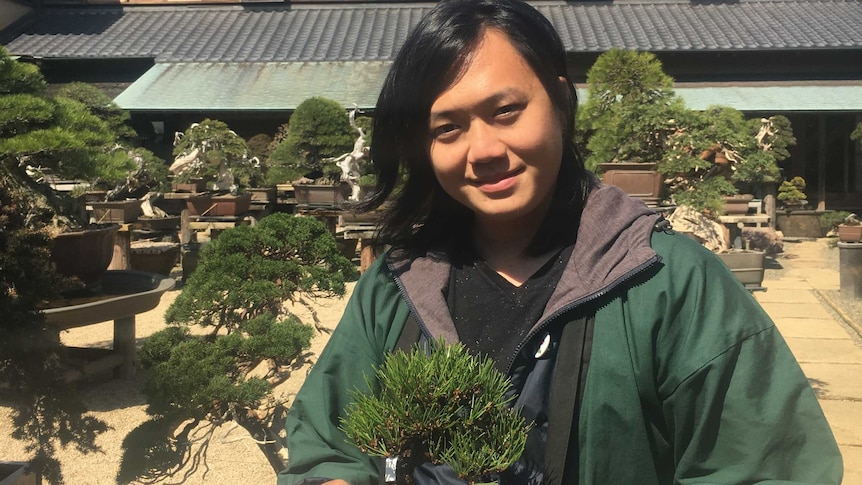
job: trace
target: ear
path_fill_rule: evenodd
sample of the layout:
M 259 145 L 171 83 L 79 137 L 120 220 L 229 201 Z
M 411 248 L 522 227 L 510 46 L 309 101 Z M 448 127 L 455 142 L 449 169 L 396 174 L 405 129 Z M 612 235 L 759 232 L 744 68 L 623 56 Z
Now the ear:
M 566 78 L 562 76 L 558 76 L 558 81 L 560 85 L 560 88 L 565 95 L 565 98 L 571 102 L 569 99 L 571 94 L 570 91 L 570 83 Z M 557 107 L 560 114 L 560 121 L 564 131 L 568 124 L 568 120 L 566 120 L 566 107 L 561 106 Z

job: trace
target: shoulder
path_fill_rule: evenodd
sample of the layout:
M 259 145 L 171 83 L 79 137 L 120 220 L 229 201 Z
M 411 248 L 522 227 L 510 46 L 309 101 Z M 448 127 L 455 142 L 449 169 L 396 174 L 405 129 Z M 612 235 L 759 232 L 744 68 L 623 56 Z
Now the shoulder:
M 633 286 L 628 293 L 631 319 L 629 323 L 634 345 L 642 350 L 651 349 L 654 361 L 659 363 L 659 375 L 664 374 L 664 381 L 669 384 L 683 379 L 713 359 L 766 331 L 774 332 L 774 324 L 759 304 L 715 254 L 683 235 L 657 232 L 652 238 L 652 247 L 662 258 L 659 268 L 643 284 Z

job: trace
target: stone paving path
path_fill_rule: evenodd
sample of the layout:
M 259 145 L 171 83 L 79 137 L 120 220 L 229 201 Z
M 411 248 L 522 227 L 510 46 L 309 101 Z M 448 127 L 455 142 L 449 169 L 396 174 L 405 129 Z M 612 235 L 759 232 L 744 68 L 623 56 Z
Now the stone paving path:
M 755 293 L 756 298 L 775 322 L 814 388 L 835 435 L 844 459 L 845 468 L 844 485 L 862 485 L 862 347 L 859 343 L 860 322 L 846 321 L 832 309 L 828 299 L 824 299 L 823 291 L 839 290 L 839 266 L 825 264 L 822 254 L 825 240 L 784 243 L 785 253 L 776 260 L 782 269 L 776 272 L 767 269 L 763 285 L 768 291 Z

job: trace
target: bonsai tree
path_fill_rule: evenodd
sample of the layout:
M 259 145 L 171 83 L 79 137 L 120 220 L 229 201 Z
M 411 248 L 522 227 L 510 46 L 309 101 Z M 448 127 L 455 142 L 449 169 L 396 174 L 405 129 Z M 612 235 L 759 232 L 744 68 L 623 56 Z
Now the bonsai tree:
M 273 184 L 294 181 L 301 178 L 314 180 L 324 183 L 334 183 L 340 179 L 341 169 L 335 164 L 326 160 L 350 151 L 354 143 L 354 131 L 343 107 L 335 101 L 320 97 L 313 97 L 302 102 L 291 116 L 285 137 L 271 152 L 268 164 L 270 168 L 266 179 Z
M 46 95 L 46 83 L 36 67 L 11 59 L 5 50 L 0 47 L 0 168 L 12 191 L 25 194 L 17 208 L 22 213 L 28 226 L 33 228 L 50 227 L 56 232 L 86 226 L 87 220 L 83 206 L 67 195 L 56 192 L 43 182 L 47 175 L 80 180 L 115 180 L 123 178 L 135 166 L 125 150 L 119 150 L 118 135 L 112 131 L 110 124 L 92 113 L 87 106 L 73 99 L 60 96 L 53 98 Z
M 141 361 L 148 374 L 144 387 L 151 419 L 129 434 L 124 442 L 125 451 L 118 477 L 123 483 L 140 478 L 153 480 L 161 476 L 172 476 L 206 449 L 192 450 L 188 434 L 202 422 L 206 422 L 207 436 L 211 436 L 216 426 L 232 421 L 248 430 L 264 452 L 275 470 L 283 468 L 276 437 L 283 424 L 285 397 L 273 395 L 271 389 L 289 376 L 291 366 L 309 346 L 315 328 L 301 322 L 286 304 L 307 304 L 310 297 L 344 295 L 346 278 L 354 276 L 355 268 L 338 251 L 334 237 L 321 222 L 316 219 L 277 213 L 264 218 L 254 226 L 240 226 L 226 231 L 205 246 L 200 254 L 199 265 L 166 313 L 166 321 L 170 327 L 151 336 L 144 344 L 140 353 Z M 202 331 L 192 333 L 189 328 L 196 324 Z
M 268 165 L 269 155 L 273 147 L 273 137 L 264 133 L 259 133 L 246 140 L 246 144 L 248 149 L 248 155 L 250 159 L 255 160 L 260 169 L 251 176 L 249 182 L 249 187 L 256 187 L 267 186 L 266 179 L 266 175 L 268 171 Z
M 789 180 L 786 180 L 782 182 L 778 189 L 777 199 L 782 202 L 783 202 L 786 207 L 802 207 L 808 202 L 804 192 L 806 185 L 804 178 L 797 176 Z
M 447 345 L 441 340 L 432 343 L 429 353 L 418 346 L 408 353 L 398 351 L 388 356 L 376 373 L 381 388 L 371 393 L 354 390 L 352 403 L 347 409 L 340 428 L 364 453 L 374 456 L 397 458 L 396 484 L 413 484 L 413 470 L 426 461 L 449 464 L 460 478 L 471 484 L 503 471 L 516 461 L 523 452 L 530 427 L 510 404 L 513 397 L 506 397 L 512 385 L 495 367 L 491 360 L 472 356 L 462 344 Z M 366 380 L 367 389 L 376 389 L 370 378 Z
M 788 146 L 795 143 L 789 121 L 783 116 L 746 120 L 743 113 L 733 108 L 722 106 L 713 106 L 704 111 L 690 111 L 680 118 L 677 131 L 669 137 L 667 150 L 660 166 L 661 171 L 666 174 L 669 188 L 674 202 L 680 205 L 687 205 L 713 215 L 722 213 L 723 197 L 737 194 L 740 186 L 748 187 L 754 184 L 778 180 L 780 173 L 778 162 L 789 156 Z
M 684 110 L 684 103 L 672 90 L 673 79 L 663 72 L 660 62 L 652 53 L 613 49 L 601 54 L 587 73 L 589 88 L 586 104 L 578 113 L 578 123 L 587 136 L 586 146 L 588 153 L 586 160 L 587 168 L 595 171 L 600 163 L 627 162 L 659 163 L 666 149 L 668 137 L 677 130 L 678 121 Z
M 194 123 L 184 132 L 176 134 L 173 153 L 175 157 L 174 163 L 170 166 L 170 171 L 176 175 L 175 180 L 185 182 L 195 178 L 200 178 L 211 184 L 215 190 L 236 192 L 239 187 L 249 187 L 252 180 L 260 176 L 260 163 L 250 158 L 245 140 L 231 130 L 226 123 L 218 120 L 206 119 L 199 123 Z
M 92 85 L 81 82 L 72 82 L 61 87 L 58 91 L 58 96 L 74 100 L 84 104 L 90 113 L 107 123 L 109 129 L 116 137 L 116 142 L 110 149 L 110 164 L 91 182 L 91 186 L 104 188 L 107 192 L 106 200 L 120 200 L 128 198 L 139 198 L 151 191 L 164 191 L 167 187 L 168 171 L 166 162 L 148 150 L 138 146 L 138 135 L 129 124 L 130 117 L 128 113 L 113 102 L 103 91 Z
M 12 437 L 24 442 L 31 457 L 29 469 L 53 485 L 63 483 L 63 476 L 56 456 L 57 446 L 72 446 L 84 453 L 98 451 L 96 436 L 107 429 L 106 423 L 86 414 L 86 408 L 74 389 L 64 379 L 65 354 L 57 333 L 48 329 L 41 309 L 47 300 L 57 297 L 65 285 L 49 264 L 51 239 L 46 232 L 28 227 L 26 214 L 16 209 L 27 202 L 25 193 L 16 190 L 17 185 L 10 182 L 11 174 L 0 170 L 0 316 L 0 381 L 11 390 L 6 395 L 12 407 Z

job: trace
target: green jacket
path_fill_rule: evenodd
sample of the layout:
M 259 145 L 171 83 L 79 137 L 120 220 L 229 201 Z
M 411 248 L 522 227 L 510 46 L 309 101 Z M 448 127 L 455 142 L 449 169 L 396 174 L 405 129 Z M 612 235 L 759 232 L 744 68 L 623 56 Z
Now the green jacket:
M 687 237 L 655 229 L 658 216 L 612 187 L 602 186 L 588 197 L 572 257 L 537 327 L 528 338 L 538 338 L 541 328 L 586 308 L 595 313 L 591 354 L 578 422 L 578 450 L 566 456 L 578 461 L 579 484 L 635 485 L 775 483 L 833 484 L 842 481 L 843 465 L 837 445 L 808 381 L 772 321 L 718 258 Z M 278 477 L 279 485 L 299 484 L 311 477 L 342 478 L 354 485 L 379 484 L 380 461 L 363 455 L 337 427 L 349 399 L 348 388 L 368 389 L 364 380 L 393 348 L 411 311 L 426 337 L 458 339 L 441 291 L 445 287 L 449 268 L 443 255 L 409 256 L 391 251 L 370 267 L 357 284 L 342 319 L 289 410 L 286 425 L 290 464 Z

